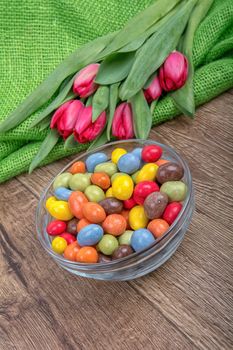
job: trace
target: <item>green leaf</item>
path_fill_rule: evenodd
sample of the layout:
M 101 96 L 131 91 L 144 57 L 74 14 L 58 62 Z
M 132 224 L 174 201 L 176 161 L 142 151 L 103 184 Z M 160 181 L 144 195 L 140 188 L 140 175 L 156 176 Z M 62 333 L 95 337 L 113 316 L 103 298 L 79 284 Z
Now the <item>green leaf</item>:
M 74 136 L 72 133 L 65 141 L 64 145 L 64 149 L 67 150 L 74 148 L 76 145 L 77 147 L 78 142 L 79 141 L 75 140 Z
M 116 108 L 118 97 L 118 93 L 119 83 L 117 83 L 110 86 L 110 87 L 109 112 L 109 116 L 107 125 L 107 129 L 106 133 L 107 135 L 107 139 L 109 142 L 111 135 L 111 128 L 114 115 L 114 113 Z
M 153 73 L 149 78 L 143 87 L 143 89 L 147 89 L 150 85 L 154 79 L 158 74 L 157 71 Z
M 105 86 L 100 86 L 94 95 L 92 102 L 92 108 L 93 106 L 92 115 L 92 122 L 95 122 L 96 120 L 103 111 L 108 107 L 109 101 L 109 87 Z
M 41 131 L 47 128 L 48 127 L 49 127 L 51 121 L 51 117 L 50 116 L 46 116 L 48 117 L 44 118 L 38 126 L 39 126 L 39 130 Z
M 150 106 L 150 110 L 152 116 L 153 114 L 155 109 L 158 102 L 158 99 L 153 101 L 152 102 Z
M 33 159 L 29 167 L 29 173 L 31 173 L 46 157 L 54 147 L 58 141 L 59 137 L 59 134 L 56 129 L 51 129 L 46 137 L 36 155 Z
M 172 18 L 162 22 L 159 28 L 145 43 L 139 50 L 131 70 L 127 78 L 121 87 L 120 92 L 120 98 L 124 100 L 128 99 L 135 95 L 145 84 L 150 76 L 159 68 L 171 51 L 175 49 L 177 45 L 188 20 L 193 7 L 197 0 L 191 0 L 188 2 L 181 3 Z
M 200 23 L 206 15 L 214 0 L 199 0 L 196 5 L 191 15 L 188 23 L 187 28 L 184 34 L 180 49 L 186 56 L 188 60 L 188 67 L 189 71 L 188 74 L 188 78 L 185 84 L 182 88 L 175 91 L 170 94 L 177 108 L 185 115 L 190 117 L 194 117 L 195 111 L 195 106 L 193 84 L 194 70 L 192 53 L 193 49 L 193 41 L 195 32 L 198 27 Z
M 134 125 L 134 131 L 137 138 L 143 139 L 147 139 L 148 136 L 151 129 L 152 123 L 152 115 L 150 109 L 142 91 L 139 91 L 136 95 L 131 98 L 130 101 L 132 106 Z
M 94 140 L 93 141 L 90 145 L 88 149 L 88 151 L 89 151 L 96 148 L 101 146 L 107 143 L 108 139 L 107 141 L 106 127 L 103 132 Z
M 57 90 L 63 81 L 72 74 L 74 74 L 85 66 L 95 61 L 96 63 L 103 56 L 102 51 L 106 46 L 114 37 L 117 33 L 111 33 L 109 34 L 91 41 L 74 52 L 64 60 L 61 63 L 31 94 L 0 124 L 0 133 L 5 132 L 15 127 L 37 110 L 49 100 Z
M 86 106 L 87 107 L 92 105 L 93 97 L 93 95 L 89 96 L 85 104 Z
M 126 78 L 131 68 L 134 61 L 135 56 L 135 52 L 130 52 L 128 53 L 116 53 L 109 56 L 101 63 L 98 73 L 96 77 L 95 82 L 102 85 L 108 85 L 113 84 L 117 82 L 119 82 Z
M 129 20 L 125 26 L 119 31 L 107 47 L 103 50 L 103 54 L 108 55 L 113 52 L 116 52 L 124 46 L 136 39 L 161 18 L 174 8 L 181 0 L 158 0 L 143 11 L 138 14 Z

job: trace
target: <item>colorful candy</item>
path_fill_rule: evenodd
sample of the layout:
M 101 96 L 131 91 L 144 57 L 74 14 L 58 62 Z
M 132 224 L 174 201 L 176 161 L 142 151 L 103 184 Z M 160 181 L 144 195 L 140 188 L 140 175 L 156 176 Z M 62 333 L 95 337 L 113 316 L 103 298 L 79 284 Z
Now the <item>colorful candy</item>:
M 129 223 L 131 227 L 133 230 L 137 230 L 141 228 L 145 228 L 146 227 L 148 223 L 148 219 L 145 213 L 144 207 L 139 205 L 137 205 L 130 210 L 129 215 Z
M 139 229 L 135 231 L 134 231 L 132 236 L 131 239 L 131 245 L 132 247 L 136 252 L 144 249 L 147 248 L 152 245 L 155 241 L 155 239 L 152 233 L 147 229 Z
M 103 228 L 105 232 L 110 234 L 114 236 L 118 236 L 124 233 L 126 229 L 127 225 L 126 219 L 121 215 L 119 214 L 111 214 L 107 216 L 102 225 Z
M 113 182 L 112 184 L 112 188 L 113 196 L 120 200 L 125 200 L 129 199 L 132 195 L 134 187 L 133 181 L 131 177 L 129 175 L 125 174 L 125 175 L 118 176 Z
M 99 187 L 95 185 L 91 185 L 87 187 L 84 193 L 90 202 L 99 202 L 105 199 L 105 194 L 103 190 Z
M 112 162 L 116 164 L 117 164 L 119 160 L 123 155 L 127 153 L 127 151 L 125 149 L 121 148 L 117 148 L 113 150 L 111 157 Z
M 131 174 L 135 173 L 139 168 L 140 166 L 140 160 L 137 156 L 132 153 L 126 153 L 125 155 L 121 156 L 117 164 L 119 170 L 124 173 Z
M 157 192 L 153 192 L 147 197 L 144 203 L 144 207 L 146 215 L 149 219 L 155 219 L 161 217 L 168 203 L 168 196 L 165 194 L 167 193 Z
M 95 224 L 91 224 L 87 226 L 86 226 L 79 231 L 77 238 L 78 244 L 81 246 L 91 246 L 95 245 L 100 241 L 103 236 L 104 230 L 103 232 L 103 228 L 99 225 Z
M 56 236 L 61 234 L 66 231 L 67 227 L 67 225 L 64 221 L 58 220 L 53 220 L 47 225 L 46 230 L 48 234 L 52 236 Z
M 86 161 L 75 161 L 68 171 L 56 177 L 53 184 L 54 196 L 49 197 L 46 202 L 46 208 L 48 212 L 54 219 L 46 227 L 47 234 L 52 238 L 51 244 L 53 251 L 59 254 L 63 254 L 64 258 L 71 261 L 81 263 L 108 263 L 112 261 L 128 257 L 133 253 L 146 249 L 168 232 L 170 227 L 177 218 L 182 209 L 182 203 L 186 198 L 188 191 L 187 185 L 182 180 L 184 176 L 184 170 L 181 164 L 162 158 L 162 148 L 157 145 L 147 145 L 142 148 L 138 147 L 129 151 L 123 148 L 115 148 L 109 156 L 102 152 L 95 153 L 87 157 Z
M 86 160 L 86 164 L 87 170 L 89 173 L 93 173 L 95 168 L 98 164 L 106 162 L 108 159 L 107 155 L 104 153 L 97 153 L 90 155 Z

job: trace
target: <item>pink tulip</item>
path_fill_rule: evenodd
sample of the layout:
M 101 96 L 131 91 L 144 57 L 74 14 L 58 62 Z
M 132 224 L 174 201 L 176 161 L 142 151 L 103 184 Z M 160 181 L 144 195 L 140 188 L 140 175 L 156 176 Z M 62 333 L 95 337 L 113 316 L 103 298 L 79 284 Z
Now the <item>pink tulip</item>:
M 74 130 L 74 135 L 76 140 L 80 143 L 85 143 L 94 140 L 101 132 L 105 126 L 106 122 L 106 113 L 105 111 L 101 113 L 95 122 L 92 122 L 92 106 L 87 106 L 89 107 L 84 107 L 79 114 Z
M 97 90 L 98 86 L 98 85 L 94 83 L 95 78 L 99 69 L 100 64 L 90 64 L 84 68 L 76 75 L 75 80 L 73 86 L 73 92 L 80 96 L 81 98 L 85 98 L 91 95 Z
M 134 136 L 133 124 L 133 120 L 131 108 L 130 104 L 126 102 L 123 102 L 116 108 L 113 119 L 112 126 L 112 134 L 119 139 L 126 139 L 133 138 Z
M 82 102 L 78 100 L 70 100 L 59 107 L 54 114 L 51 120 L 50 127 L 51 129 L 56 128 L 62 137 L 65 139 L 70 136 L 73 132 L 74 127 L 76 123 L 79 113 L 83 106 Z
M 168 91 L 176 90 L 180 88 L 185 84 L 188 74 L 188 62 L 186 57 L 181 53 L 177 51 L 174 51 L 168 56 L 163 64 L 160 68 L 159 72 L 159 76 L 160 84 L 163 90 Z
M 152 81 L 150 85 L 144 90 L 144 94 L 146 99 L 148 103 L 150 103 L 154 100 L 158 99 L 161 96 L 162 92 L 162 88 L 161 88 L 158 76 L 156 75 L 154 79 Z

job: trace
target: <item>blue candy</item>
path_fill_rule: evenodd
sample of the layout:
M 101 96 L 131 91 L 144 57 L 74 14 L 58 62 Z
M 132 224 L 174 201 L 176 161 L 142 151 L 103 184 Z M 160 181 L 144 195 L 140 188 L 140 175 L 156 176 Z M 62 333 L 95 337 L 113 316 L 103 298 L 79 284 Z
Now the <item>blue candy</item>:
M 120 171 L 128 174 L 132 174 L 136 172 L 140 167 L 140 160 L 137 156 L 132 153 L 127 153 L 120 157 L 120 158 L 117 164 L 118 168 Z
M 82 246 L 92 246 L 96 244 L 102 239 L 103 235 L 104 232 L 102 227 L 96 224 L 91 224 L 87 226 L 86 226 L 80 230 L 77 236 L 77 240 L 79 245 Z
M 152 245 L 155 241 L 155 239 L 153 235 L 149 230 L 145 229 L 139 229 L 135 231 L 134 231 L 131 238 L 131 245 L 136 252 L 147 248 Z
M 70 190 L 64 187 L 59 187 L 55 189 L 54 194 L 55 197 L 60 200 L 68 201 L 69 197 L 72 193 L 73 191 Z
M 87 171 L 90 173 L 94 172 L 95 167 L 99 164 L 107 161 L 108 159 L 107 155 L 104 153 L 101 152 L 90 155 L 86 160 L 86 163 Z
M 130 153 L 132 153 L 136 156 L 141 160 L 142 150 L 142 148 L 136 148 Z

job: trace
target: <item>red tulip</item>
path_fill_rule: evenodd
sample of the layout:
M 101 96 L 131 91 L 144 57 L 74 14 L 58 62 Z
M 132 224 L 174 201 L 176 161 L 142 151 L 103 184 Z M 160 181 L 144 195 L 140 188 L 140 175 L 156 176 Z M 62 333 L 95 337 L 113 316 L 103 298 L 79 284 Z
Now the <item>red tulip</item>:
M 82 102 L 78 100 L 70 100 L 59 107 L 54 114 L 51 120 L 50 127 L 51 129 L 56 128 L 62 137 L 65 139 L 70 136 L 73 132 L 74 127 L 76 123 L 79 113 L 83 106 Z
M 74 135 L 76 140 L 80 143 L 85 143 L 93 140 L 100 134 L 104 127 L 106 123 L 106 113 L 105 111 L 101 113 L 95 122 L 92 122 L 92 106 L 87 106 L 89 107 L 83 107 L 80 113 L 79 114 L 74 130 Z
M 133 138 L 134 136 L 133 124 L 133 120 L 131 108 L 130 104 L 126 102 L 123 102 L 116 108 L 113 119 L 112 126 L 112 134 L 119 139 L 124 139 Z
M 89 96 L 94 93 L 97 89 L 98 85 L 94 83 L 95 78 L 99 69 L 100 64 L 91 64 L 79 71 L 75 78 L 75 80 L 73 86 L 73 92 L 80 96 L 81 98 L 85 98 Z
M 159 76 L 160 84 L 163 90 L 168 91 L 176 90 L 180 88 L 185 84 L 188 74 L 188 62 L 186 57 L 181 53 L 177 51 L 174 51 L 168 56 L 163 64 L 160 68 L 159 72 Z
M 148 103 L 150 103 L 154 100 L 158 99 L 161 96 L 162 92 L 162 88 L 161 88 L 158 76 L 156 75 L 154 79 L 152 81 L 150 85 L 144 90 L 144 94 L 146 99 Z

